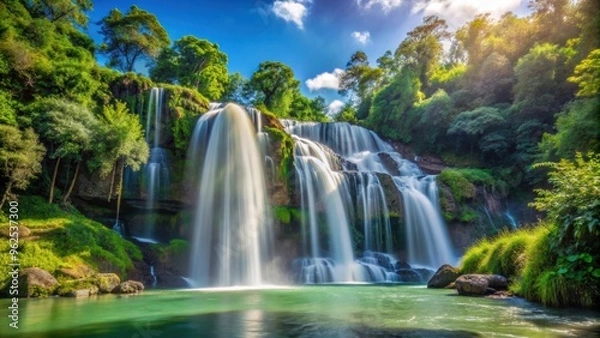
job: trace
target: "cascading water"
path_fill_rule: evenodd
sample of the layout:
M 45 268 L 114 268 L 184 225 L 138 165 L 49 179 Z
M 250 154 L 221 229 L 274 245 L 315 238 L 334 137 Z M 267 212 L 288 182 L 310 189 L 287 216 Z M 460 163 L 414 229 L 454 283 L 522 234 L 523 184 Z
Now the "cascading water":
M 161 147 L 162 143 L 162 126 L 164 122 L 163 110 L 164 92 L 163 88 L 152 88 L 150 94 L 147 112 L 145 129 L 146 133 L 146 141 L 151 148 L 149 160 L 144 167 L 146 192 L 146 208 L 149 212 L 143 237 L 152 238 L 155 227 L 155 214 L 149 211 L 155 208 L 161 195 L 164 195 L 170 184 L 168 160 L 166 150 Z
M 364 128 L 343 123 L 302 123 L 283 119 L 286 130 L 295 137 L 295 163 L 302 201 L 302 208 L 308 212 L 308 219 L 305 223 L 303 236 L 305 245 L 311 249 L 305 251 L 309 257 L 296 261 L 296 268 L 301 270 L 301 280 L 306 283 L 350 281 L 398 281 L 406 269 L 390 255 L 384 254 L 393 252 L 389 214 L 382 185 L 378 175 L 387 175 L 391 177 L 402 197 L 407 237 L 406 250 L 408 263 L 435 269 L 443 263 L 455 263 L 448 236 L 438 210 L 436 177 L 424 175 L 414 163 L 404 159 L 374 133 Z M 363 223 L 365 252 L 361 258 L 354 262 L 349 233 L 349 217 L 355 219 L 360 214 Z M 348 246 L 348 250 L 342 251 L 321 252 L 320 223 L 326 223 L 330 245 Z M 326 147 L 341 156 L 342 164 L 335 168 L 335 163 L 341 160 Z M 317 215 L 325 213 L 324 220 L 319 220 Z M 343 268 L 346 273 L 341 273 L 335 268 Z M 416 278 L 423 275 L 419 272 Z
M 264 157 L 260 150 L 260 128 L 254 126 L 250 115 L 242 108 L 233 104 L 224 105 L 211 105 L 212 110 L 204 114 L 198 121 L 194 130 L 188 154 L 188 183 L 198 188 L 195 202 L 190 277 L 195 286 L 233 286 L 237 285 L 254 286 L 272 282 L 265 270 L 272 254 L 271 250 L 273 243 L 271 226 L 272 222 L 267 198 L 263 167 Z

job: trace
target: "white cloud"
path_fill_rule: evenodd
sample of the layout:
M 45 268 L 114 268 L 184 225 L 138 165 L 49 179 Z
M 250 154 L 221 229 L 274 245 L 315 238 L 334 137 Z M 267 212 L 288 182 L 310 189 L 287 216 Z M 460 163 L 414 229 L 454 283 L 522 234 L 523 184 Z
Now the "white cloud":
M 470 20 L 478 14 L 490 13 L 492 17 L 498 18 L 506 12 L 516 10 L 524 0 L 490 0 L 486 1 L 476 0 L 419 0 L 412 6 L 412 13 L 422 12 L 424 16 L 435 15 L 447 21 L 448 25 L 452 28 L 458 28 L 463 24 Z
M 319 74 L 315 77 L 311 79 L 305 81 L 306 86 L 312 91 L 323 89 L 330 89 L 339 90 L 339 79 L 344 72 L 341 68 L 337 68 L 332 72 L 326 72 Z
M 328 110 L 327 113 L 329 116 L 333 116 L 341 111 L 345 104 L 341 101 L 336 99 L 337 100 L 332 101 L 328 106 Z
M 352 33 L 352 37 L 362 44 L 366 44 L 370 39 L 370 32 L 366 31 L 362 32 L 356 31 Z
M 358 5 L 366 9 L 370 9 L 376 5 L 380 7 L 386 13 L 390 12 L 393 9 L 400 6 L 403 2 L 403 0 L 356 0 Z
M 304 27 L 304 21 L 308 13 L 307 5 L 313 1 L 311 0 L 278 0 L 273 3 L 272 7 L 272 11 L 277 17 L 281 18 L 287 22 L 292 22 L 298 26 L 298 28 L 303 29 Z

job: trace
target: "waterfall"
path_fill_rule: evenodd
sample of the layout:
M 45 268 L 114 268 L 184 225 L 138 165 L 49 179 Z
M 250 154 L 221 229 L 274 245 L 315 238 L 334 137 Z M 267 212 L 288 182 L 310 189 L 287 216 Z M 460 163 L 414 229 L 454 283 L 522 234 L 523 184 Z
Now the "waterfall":
M 402 197 L 406 236 L 407 263 L 434 269 L 445 263 L 456 263 L 445 226 L 439 212 L 437 184 L 434 176 L 424 175 L 416 164 L 403 158 L 374 133 L 364 128 L 344 123 L 318 123 L 281 120 L 287 131 L 294 136 L 296 172 L 302 200 L 302 208 L 308 212 L 308 219 L 303 226 L 303 238 L 307 257 L 296 261 L 295 267 L 301 269 L 301 280 L 308 283 L 340 281 L 335 268 L 343 265 L 346 270 L 341 281 L 394 281 L 399 280 L 405 267 L 400 268 L 392 257 L 387 255 L 395 251 L 392 245 L 392 234 L 385 195 L 379 176 L 384 175 L 391 177 L 397 191 Z M 365 252 L 362 257 L 354 261 L 349 232 L 350 220 L 362 219 Z M 329 251 L 323 252 L 322 233 L 319 228 L 320 223 L 327 223 L 328 233 Z M 325 214 L 324 219 L 318 220 L 321 214 Z
M 161 147 L 163 139 L 162 125 L 164 124 L 163 108 L 164 98 L 164 89 L 160 88 L 152 88 L 150 94 L 146 116 L 145 135 L 146 141 L 150 148 L 150 154 L 148 162 L 145 165 L 143 171 L 145 175 L 144 180 L 146 191 L 146 208 L 148 211 L 145 230 L 143 235 L 148 238 L 152 238 L 155 228 L 155 221 L 156 215 L 150 211 L 155 208 L 160 197 L 164 195 L 170 185 L 169 168 L 167 153 L 165 149 Z
M 229 286 L 240 285 L 253 286 L 272 282 L 265 271 L 271 255 L 272 241 L 271 216 L 267 198 L 263 167 L 265 154 L 261 154 L 259 140 L 261 129 L 257 124 L 256 117 L 253 125 L 252 116 L 242 108 L 234 104 L 226 105 L 211 105 L 212 110 L 204 114 L 198 121 L 194 130 L 188 152 L 188 184 L 197 188 L 194 213 L 190 277 L 196 286 Z

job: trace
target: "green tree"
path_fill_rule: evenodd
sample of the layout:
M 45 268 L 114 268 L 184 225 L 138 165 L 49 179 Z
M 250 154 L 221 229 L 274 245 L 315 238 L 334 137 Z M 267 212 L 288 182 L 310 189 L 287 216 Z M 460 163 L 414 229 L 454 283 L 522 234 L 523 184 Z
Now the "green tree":
M 577 92 L 577 96 L 584 97 L 592 97 L 600 94 L 600 49 L 595 49 L 583 60 L 575 68 L 573 76 L 568 78 L 569 81 L 575 83 L 579 86 L 579 91 Z
M 540 148 L 546 160 L 552 160 L 557 157 L 560 158 L 573 158 L 576 152 L 586 152 L 591 151 L 600 152 L 600 111 L 600 98 L 596 98 L 577 100 L 567 105 L 559 115 L 555 125 L 556 134 L 545 133 Z
M 133 71 L 135 65 L 138 60 L 145 59 L 149 61 L 154 61 L 161 50 L 169 45 L 170 41 L 166 31 L 160 24 L 154 15 L 133 5 L 125 15 L 117 9 L 113 9 L 108 15 L 100 21 L 100 32 L 103 36 L 103 42 L 100 46 L 100 51 L 109 57 L 109 66 L 114 67 L 125 72 Z
M 442 42 L 450 37 L 445 20 L 441 19 L 436 16 L 426 16 L 423 20 L 423 24 L 408 32 L 406 37 L 395 51 L 395 58 L 400 61 L 400 64 L 409 65 L 414 68 L 421 83 L 424 88 L 429 87 L 429 77 L 438 66 L 442 59 L 444 53 Z
M 250 102 L 250 95 L 248 85 L 248 80 L 242 75 L 238 72 L 231 74 L 229 74 L 226 88 L 219 101 L 226 102 L 235 102 L 239 104 L 246 105 Z
M 50 98 L 39 101 L 32 105 L 37 115 L 34 119 L 36 130 L 42 137 L 46 141 L 51 144 L 49 157 L 56 160 L 51 182 L 49 196 L 49 203 L 52 203 L 54 198 L 54 190 L 61 160 L 72 161 L 76 162 L 76 168 L 67 191 L 63 196 L 62 204 L 67 203 L 77 180 L 81 164 L 85 157 L 91 150 L 93 141 L 100 142 L 103 140 L 97 140 L 95 134 L 98 127 L 98 120 L 90 110 L 79 104 L 55 98 Z
M 88 22 L 88 18 L 85 12 L 92 10 L 93 5 L 91 0 L 31 0 L 22 2 L 33 17 L 46 18 L 52 22 L 68 21 L 86 28 Z
M 470 111 L 466 111 L 459 114 L 455 117 L 447 132 L 449 134 L 453 134 L 464 135 L 471 153 L 473 152 L 473 146 L 478 143 L 481 137 L 491 131 L 499 130 L 505 124 L 505 119 L 501 112 L 496 108 L 483 106 Z M 489 143 L 491 140 L 487 140 Z
M 42 168 L 41 161 L 45 153 L 45 147 L 39 143 L 38 138 L 32 129 L 28 129 L 21 131 L 15 127 L 0 124 L 0 173 L 6 181 L 6 185 L 0 203 L 0 209 L 2 208 L 7 199 L 11 194 L 13 188 L 21 189 L 25 189 L 33 178 L 40 173 Z
M 175 42 L 173 48 L 164 48 L 158 57 L 155 65 L 150 71 L 150 76 L 154 81 L 172 83 L 176 83 L 186 87 L 197 89 L 201 94 L 210 100 L 218 100 L 227 88 L 227 84 L 229 79 L 227 71 L 227 64 L 228 60 L 227 55 L 220 50 L 218 45 L 203 39 L 199 39 L 193 36 L 185 36 Z
M 282 117 L 288 117 L 295 94 L 299 89 L 300 82 L 295 78 L 293 70 L 288 66 L 280 62 L 267 61 L 260 64 L 257 71 L 254 72 L 249 81 L 249 87 L 256 93 L 255 104 L 264 104 L 268 110 L 273 112 Z
M 408 114 L 414 103 L 419 101 L 422 95 L 419 91 L 420 83 L 418 79 L 411 68 L 405 67 L 399 74 L 395 76 L 392 82 L 375 94 L 369 115 L 365 122 L 367 126 L 386 137 L 405 142 L 412 141 L 411 128 L 416 119 L 414 115 Z
M 143 129 L 138 117 L 136 115 L 129 113 L 125 103 L 118 102 L 113 105 L 106 105 L 103 109 L 98 130 L 99 139 L 103 141 L 95 143 L 95 155 L 89 163 L 93 169 L 99 169 L 100 175 L 105 178 L 112 171 L 111 186 L 109 194 L 109 200 L 112 194 L 112 188 L 114 185 L 116 173 L 119 173 L 118 177 L 119 181 L 116 190 L 118 198 L 117 207 L 117 221 L 119 218 L 124 172 L 125 167 L 130 167 L 135 171 L 139 170 L 140 166 L 148 161 L 149 153 L 149 149 L 144 137 Z
M 340 83 L 338 92 L 342 95 L 350 95 L 352 101 L 359 103 L 368 101 L 370 105 L 370 98 L 377 87 L 380 80 L 384 72 L 381 68 L 371 67 L 365 53 L 361 51 L 357 51 L 352 55 L 350 60 L 347 64 L 344 72 L 340 78 Z M 381 63 L 387 65 L 390 61 L 386 55 L 381 59 Z

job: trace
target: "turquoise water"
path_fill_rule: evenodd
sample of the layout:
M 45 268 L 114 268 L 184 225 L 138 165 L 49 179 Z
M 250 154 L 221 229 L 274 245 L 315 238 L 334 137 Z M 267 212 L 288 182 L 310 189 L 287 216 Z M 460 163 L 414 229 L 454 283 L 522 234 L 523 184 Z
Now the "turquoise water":
M 544 308 L 517 298 L 505 299 L 493 299 L 456 296 L 454 290 L 430 290 L 422 286 L 323 286 L 254 290 L 177 290 L 147 291 L 141 295 L 125 296 L 107 295 L 81 299 L 64 298 L 20 299 L 19 330 L 9 328 L 7 316 L 2 316 L 1 337 L 125 337 L 130 338 L 168 337 L 448 337 L 597 337 L 600 332 L 600 313 L 580 310 L 557 310 Z M 6 309 L 10 302 L 5 299 L 0 301 L 1 308 Z

